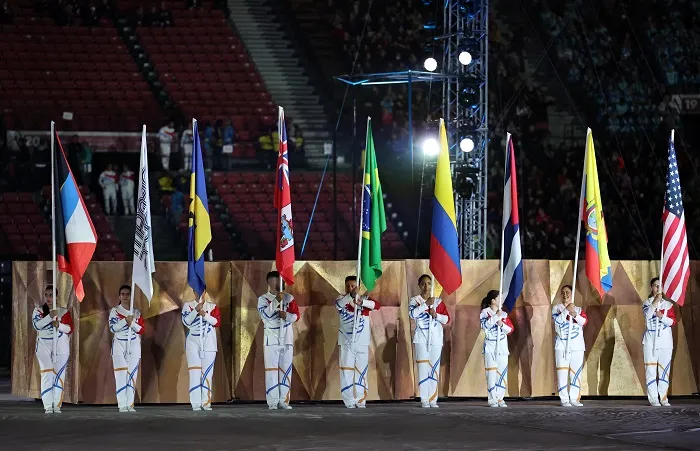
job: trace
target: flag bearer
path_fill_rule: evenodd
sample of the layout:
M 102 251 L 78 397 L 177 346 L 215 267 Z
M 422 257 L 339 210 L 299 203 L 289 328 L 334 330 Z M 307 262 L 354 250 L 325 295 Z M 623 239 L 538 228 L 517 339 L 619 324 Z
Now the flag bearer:
M 182 320 L 187 329 L 185 346 L 189 376 L 189 393 L 192 410 L 196 411 L 203 410 L 211 410 L 213 372 L 217 349 L 217 342 L 216 329 L 220 326 L 221 316 L 219 307 L 211 300 L 205 291 L 201 297 L 185 304 L 182 309 Z
M 670 406 L 667 396 L 670 379 L 670 369 L 673 350 L 673 337 L 671 327 L 676 324 L 676 314 L 671 301 L 666 298 L 661 291 L 659 278 L 655 277 L 650 281 L 651 293 L 648 299 L 644 301 L 642 308 L 646 324 L 646 330 L 642 340 L 646 375 L 646 384 L 649 403 L 653 406 Z
M 346 408 L 365 408 L 368 391 L 368 368 L 369 346 L 371 338 L 370 312 L 381 307 L 378 302 L 367 297 L 357 295 L 357 276 L 348 276 L 345 280 L 345 295 L 336 298 L 335 304 L 340 316 L 340 325 L 338 337 L 338 343 L 340 347 L 340 377 L 341 395 Z M 354 314 L 357 308 L 359 313 Z
M 120 304 L 111 309 L 109 317 L 109 328 L 113 335 L 111 354 L 113 363 L 116 385 L 116 395 L 119 412 L 134 412 L 135 387 L 141 355 L 141 336 L 144 331 L 144 321 L 139 310 L 134 308 L 130 314 L 131 287 L 127 285 L 122 285 L 119 290 L 119 296 Z
M 557 378 L 557 390 L 563 407 L 581 407 L 580 396 L 585 347 L 583 328 L 588 320 L 585 311 L 580 307 L 575 306 L 572 301 L 572 288 L 569 284 L 561 288 L 562 303 L 555 305 L 552 310 L 552 314 L 556 336 L 555 341 L 555 359 Z
M 506 388 L 506 382 L 509 352 L 507 338 L 515 329 L 506 312 L 501 310 L 500 293 L 491 289 L 481 303 L 480 324 L 485 334 L 483 350 L 488 396 L 488 406 L 493 407 L 507 407 L 504 399 Z
M 258 298 L 258 309 L 264 328 L 264 342 L 263 346 L 264 354 L 266 397 L 269 410 L 284 409 L 293 409 L 290 405 L 290 391 L 291 387 L 294 337 L 293 323 L 299 320 L 299 307 L 291 294 L 280 291 L 280 274 L 276 270 L 268 273 L 266 278 L 269 291 Z
M 34 309 L 32 315 L 33 326 L 37 332 L 37 340 L 35 350 L 41 373 L 41 397 L 46 414 L 61 413 L 61 408 L 66 376 L 66 372 L 70 351 L 70 335 L 73 330 L 73 323 L 71 315 L 67 309 L 60 307 L 55 310 L 50 310 L 53 303 L 53 285 L 48 285 L 44 292 L 44 304 Z M 53 343 L 55 330 L 57 334 L 55 357 Z
M 450 316 L 445 304 L 441 299 L 431 296 L 432 277 L 424 273 L 418 280 L 421 294 L 410 299 L 409 304 L 409 315 L 416 323 L 416 327 L 413 340 L 419 383 L 419 391 L 422 408 L 437 408 L 438 386 L 443 339 L 443 327 L 450 322 Z

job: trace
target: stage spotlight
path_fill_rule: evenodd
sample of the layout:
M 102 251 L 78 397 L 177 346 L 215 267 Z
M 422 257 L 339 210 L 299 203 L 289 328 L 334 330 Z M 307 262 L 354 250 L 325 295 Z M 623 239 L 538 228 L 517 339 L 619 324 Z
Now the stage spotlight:
M 472 61 L 472 54 L 467 51 L 461 51 L 458 58 L 460 63 L 465 66 L 470 64 Z
M 426 59 L 424 63 L 424 67 L 427 71 L 432 72 L 436 70 L 437 66 L 437 62 L 434 58 L 430 57 Z
M 423 151 L 426 156 L 436 156 L 439 152 L 439 144 L 435 138 L 428 138 L 423 141 L 422 147 Z
M 478 169 L 469 164 L 461 164 L 454 167 L 454 187 L 456 192 L 462 197 L 466 199 L 472 198 L 476 190 L 476 184 L 478 179 L 479 171 Z
M 470 137 L 464 137 L 460 142 L 460 149 L 464 152 L 472 152 L 475 146 L 473 139 Z

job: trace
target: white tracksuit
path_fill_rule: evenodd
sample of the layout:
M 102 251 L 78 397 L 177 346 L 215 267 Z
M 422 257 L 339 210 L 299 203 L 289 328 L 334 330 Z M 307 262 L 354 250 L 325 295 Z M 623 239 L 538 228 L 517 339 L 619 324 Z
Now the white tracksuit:
M 651 297 L 644 302 L 642 307 L 646 323 L 646 330 L 642 339 L 646 377 L 647 395 L 650 403 L 656 403 L 660 401 L 667 401 L 667 396 L 670 379 L 670 371 L 674 342 L 671 328 L 676 322 L 676 317 L 672 302 L 665 300 L 661 300 L 655 309 L 652 305 L 654 299 Z M 665 316 L 657 319 L 655 315 L 658 310 Z
M 105 206 L 105 215 L 111 215 L 116 214 L 117 210 L 117 191 L 118 187 L 117 183 L 118 179 L 116 172 L 109 170 L 105 170 L 100 174 L 99 181 L 99 185 L 102 187 L 103 191 Z
M 209 302 L 204 303 L 203 310 L 207 313 L 202 318 L 196 310 L 197 301 L 190 301 L 182 306 L 182 321 L 187 328 L 185 348 L 188 366 L 189 378 L 189 393 L 191 405 L 194 410 L 211 406 L 213 385 L 212 387 L 214 365 L 217 351 L 217 338 L 215 328 L 220 325 L 220 310 L 216 304 Z
M 135 213 L 134 197 L 135 179 L 135 173 L 129 170 L 121 173 L 119 178 L 119 182 L 122 200 L 123 202 L 125 215 L 134 215 Z
M 514 332 L 514 327 L 508 316 L 505 312 L 501 312 L 500 317 L 491 307 L 483 308 L 480 314 L 480 323 L 481 327 L 484 332 L 484 341 L 482 352 L 484 359 L 487 386 L 488 402 L 490 406 L 498 405 L 498 403 L 503 401 L 506 390 L 506 382 L 509 352 L 507 336 Z M 503 324 L 502 328 L 496 324 L 500 320 Z
M 442 349 L 444 340 L 443 326 L 449 323 L 450 318 L 445 304 L 440 298 L 436 298 L 432 306 L 426 306 L 426 300 L 420 294 L 409 300 L 409 317 L 417 322 L 413 340 L 415 351 L 415 359 L 417 364 L 419 393 L 422 404 L 436 403 L 438 398 L 438 387 Z M 428 311 L 433 308 L 436 313 L 436 318 L 432 319 Z M 430 330 L 430 345 L 428 348 L 428 334 Z
M 190 170 L 192 165 L 193 143 L 193 133 L 191 128 L 186 128 L 182 133 L 180 141 L 180 145 L 183 156 L 183 169 Z
M 111 309 L 109 317 L 109 329 L 113 336 L 111 354 L 113 363 L 116 386 L 116 394 L 117 404 L 120 409 L 134 407 L 135 387 L 141 355 L 141 336 L 144 330 L 143 319 L 139 310 L 134 309 L 133 314 L 134 319 L 131 324 L 131 333 L 125 318 L 129 317 L 129 311 L 120 305 Z M 127 354 L 127 344 L 130 335 L 131 338 Z
M 174 129 L 166 125 L 159 129 L 158 137 L 160 142 L 160 148 L 162 168 L 167 171 L 169 167 L 170 158 L 172 142 L 177 139 L 176 134 Z
M 339 364 L 341 395 L 346 407 L 358 406 L 365 407 L 368 390 L 368 368 L 369 346 L 371 339 L 371 328 L 369 312 L 381 308 L 379 303 L 362 295 L 362 309 L 358 315 L 354 347 L 352 343 L 355 305 L 353 298 L 348 294 L 337 298 L 335 304 L 340 316 L 340 324 L 338 336 L 338 343 L 340 347 L 340 359 Z
M 263 346 L 264 354 L 266 397 L 268 406 L 277 407 L 280 403 L 289 404 L 291 387 L 294 337 L 293 323 L 299 320 L 299 310 L 296 302 L 290 294 L 285 293 L 282 303 L 283 310 L 288 313 L 285 320 L 281 320 L 279 316 L 280 307 L 275 295 L 269 292 L 258 298 L 258 309 L 264 328 L 264 342 Z
M 580 401 L 580 394 L 584 360 L 585 344 L 583 333 L 583 328 L 587 321 L 587 316 L 581 307 L 574 307 L 578 315 L 571 320 L 571 336 L 567 353 L 567 342 L 569 335 L 569 317 L 566 308 L 563 304 L 556 304 L 552 310 L 552 314 L 556 336 L 555 341 L 555 359 L 557 378 L 557 390 L 562 403 Z
M 42 307 L 36 307 L 32 313 L 32 320 L 33 326 L 37 332 L 37 338 L 35 352 L 39 364 L 41 375 L 41 397 L 45 410 L 52 410 L 61 407 L 66 377 L 67 365 L 70 354 L 70 335 L 73 330 L 72 316 L 65 308 L 57 307 L 57 315 L 60 319 L 57 335 L 56 352 L 56 360 L 52 360 L 54 329 L 50 315 L 44 316 Z

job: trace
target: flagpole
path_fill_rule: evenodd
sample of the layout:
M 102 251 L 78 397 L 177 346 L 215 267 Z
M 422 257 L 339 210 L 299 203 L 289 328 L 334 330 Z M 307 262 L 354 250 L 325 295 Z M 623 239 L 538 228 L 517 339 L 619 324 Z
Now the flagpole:
M 503 302 L 503 286 L 504 264 L 504 255 L 505 237 L 504 224 L 506 220 L 506 205 L 504 201 L 503 208 L 501 234 L 500 268 L 499 297 L 499 311 L 501 310 Z M 505 191 L 507 184 L 506 176 L 508 172 L 509 156 L 509 146 L 511 138 L 511 134 L 507 131 L 507 136 L 505 154 L 504 186 L 504 193 L 503 197 L 505 200 Z M 499 327 L 499 331 L 496 349 L 496 356 L 500 355 L 500 345 L 502 333 L 502 327 Z M 512 200 L 511 205 L 512 207 Z
M 51 197 L 52 219 L 52 310 L 57 312 L 57 267 L 56 244 L 56 208 L 55 189 L 56 183 L 55 176 L 56 170 L 55 166 L 56 162 L 55 153 L 55 122 L 51 121 L 50 125 L 51 133 L 51 139 L 50 143 L 51 149 Z M 57 358 L 57 348 L 58 330 L 54 326 L 52 341 L 52 366 L 55 373 L 55 365 Z M 52 386 L 52 404 L 55 400 L 55 382 Z
M 433 324 L 433 319 L 432 315 L 429 314 L 429 325 L 427 337 L 427 342 L 428 352 L 430 352 L 431 340 Z M 434 273 L 433 275 L 431 271 L 431 284 L 430 297 L 433 298 L 434 296 L 434 290 L 435 278 Z M 428 306 L 428 310 L 433 307 L 432 306 Z
M 585 193 L 586 180 L 587 176 L 586 171 L 586 166 L 588 151 L 588 138 L 591 134 L 591 130 L 589 127 L 587 131 L 586 144 L 584 158 L 584 168 L 582 178 L 577 226 L 576 241 L 574 263 L 571 302 L 574 306 L 576 289 L 577 271 L 579 258 L 580 238 L 582 219 L 583 210 L 585 199 L 584 197 Z M 568 313 L 568 324 L 567 335 L 566 352 L 568 355 L 571 337 L 572 315 Z
M 362 243 L 362 236 L 364 213 L 365 183 L 365 176 L 367 169 L 367 155 L 368 151 L 367 146 L 367 142 L 366 140 L 365 149 L 365 161 L 363 165 L 362 180 L 361 207 L 360 210 L 361 212 L 359 224 L 358 243 L 358 253 L 356 269 L 357 281 L 357 292 L 354 300 L 357 301 L 359 294 L 359 289 L 361 285 L 361 265 Z M 352 351 L 354 352 L 355 347 L 357 323 L 358 321 L 358 306 L 356 303 L 353 307 L 354 312 L 352 340 Z M 371 119 L 368 115 L 367 122 L 367 128 L 369 129 Z
M 283 280 L 280 273 L 280 278 L 279 289 L 281 297 L 279 304 L 279 311 L 280 313 L 284 311 L 283 306 L 284 297 L 282 293 L 283 293 Z M 278 344 L 281 346 L 283 345 L 282 340 L 283 334 L 282 330 L 284 325 L 284 321 L 280 314 L 279 322 Z

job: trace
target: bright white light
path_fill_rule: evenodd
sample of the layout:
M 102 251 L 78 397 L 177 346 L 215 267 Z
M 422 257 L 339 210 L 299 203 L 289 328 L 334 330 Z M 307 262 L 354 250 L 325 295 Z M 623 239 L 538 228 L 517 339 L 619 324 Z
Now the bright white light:
M 467 66 L 465 65 L 469 65 L 472 61 L 472 57 L 470 53 L 466 51 L 462 51 L 459 55 L 458 59 L 461 64 Z
M 463 138 L 460 142 L 460 149 L 464 152 L 471 152 L 474 148 L 475 145 L 473 139 L 469 137 L 465 138 Z
M 424 67 L 427 71 L 432 72 L 436 70 L 437 66 L 437 61 L 433 58 L 431 57 L 426 59 L 424 63 Z
M 437 140 L 434 138 L 428 138 L 423 141 L 422 147 L 424 154 L 427 156 L 436 156 L 439 152 L 439 146 Z

